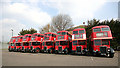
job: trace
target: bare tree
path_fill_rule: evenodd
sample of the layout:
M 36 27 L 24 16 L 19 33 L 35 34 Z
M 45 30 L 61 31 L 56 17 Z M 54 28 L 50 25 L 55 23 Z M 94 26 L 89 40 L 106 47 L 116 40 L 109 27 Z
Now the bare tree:
M 51 22 L 52 28 L 53 28 L 55 32 L 65 30 L 69 28 L 73 27 L 72 18 L 68 15 L 64 14 L 60 14 L 58 15 L 53 17 L 52 20 L 52 24 Z
M 51 25 L 51 24 L 48 23 L 48 24 L 40 28 L 39 31 L 42 35 L 43 34 L 47 32 L 56 32 L 54 29 Z

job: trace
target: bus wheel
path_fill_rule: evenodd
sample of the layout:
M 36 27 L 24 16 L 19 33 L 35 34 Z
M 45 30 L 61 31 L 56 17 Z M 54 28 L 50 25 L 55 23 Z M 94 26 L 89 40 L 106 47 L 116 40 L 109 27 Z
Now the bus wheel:
M 59 51 L 55 50 L 55 54 L 58 54 L 58 52 Z
M 38 53 L 40 52 L 40 49 L 36 49 L 35 52 Z
M 53 51 L 51 48 L 49 51 L 50 55 Z
M 68 49 L 66 49 L 64 53 L 67 54 L 68 54 Z
M 11 52 L 13 51 L 9 49 L 9 52 Z
M 110 53 L 108 57 L 108 54 L 107 57 L 112 58 L 114 57 L 114 53 Z

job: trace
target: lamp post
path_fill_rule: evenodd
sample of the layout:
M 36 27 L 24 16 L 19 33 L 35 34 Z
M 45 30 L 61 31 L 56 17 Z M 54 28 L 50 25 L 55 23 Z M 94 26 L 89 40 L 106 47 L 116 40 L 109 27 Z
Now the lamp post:
M 11 29 L 12 33 L 12 38 L 13 36 L 13 29 Z

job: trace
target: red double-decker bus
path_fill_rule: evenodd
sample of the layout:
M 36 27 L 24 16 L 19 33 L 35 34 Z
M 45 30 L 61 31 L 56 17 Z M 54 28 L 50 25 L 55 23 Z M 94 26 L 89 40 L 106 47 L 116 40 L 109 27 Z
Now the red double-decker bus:
M 71 48 L 72 44 L 71 46 L 72 41 L 71 43 L 72 39 L 72 35 L 67 31 L 58 31 L 57 34 L 56 42 L 55 47 L 55 53 L 63 53 L 68 54 L 71 50 Z
M 42 47 L 42 43 L 44 34 L 37 33 L 33 33 L 35 34 L 32 34 L 32 37 L 30 43 L 30 48 L 28 48 L 32 51 L 31 52 L 39 53 L 41 51 Z
M 48 32 L 44 34 L 44 39 L 42 43 L 42 52 L 54 53 L 52 52 L 54 52 L 55 42 L 56 38 L 56 34 L 51 32 Z
M 14 51 L 21 51 L 22 44 L 23 36 L 21 34 L 19 37 L 18 35 L 15 43 Z
M 87 52 L 87 45 L 86 36 L 86 32 L 84 28 L 77 28 L 79 29 L 75 29 L 73 30 L 72 39 L 72 54 L 86 54 Z
M 29 41 L 31 41 L 31 34 L 25 34 L 23 37 L 22 46 L 21 51 L 24 52 L 29 52 L 30 50 L 29 51 L 30 46 L 29 45 Z
M 110 46 L 110 42 L 112 39 L 112 34 L 110 29 L 109 26 L 105 25 L 100 25 L 102 26 L 96 26 L 92 28 L 92 32 L 90 38 L 90 40 L 91 44 L 89 48 L 90 48 L 90 52 L 94 55 L 99 56 L 100 55 L 104 55 L 108 57 L 114 57 L 114 51 Z
M 15 42 L 16 40 L 16 36 L 14 36 L 10 39 L 8 48 L 9 52 L 14 51 Z

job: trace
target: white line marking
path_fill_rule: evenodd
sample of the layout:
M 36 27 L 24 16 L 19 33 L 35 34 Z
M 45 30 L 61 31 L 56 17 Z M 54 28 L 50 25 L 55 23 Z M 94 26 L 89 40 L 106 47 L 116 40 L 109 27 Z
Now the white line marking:
M 92 62 L 93 60 L 93 58 L 91 57 Z

